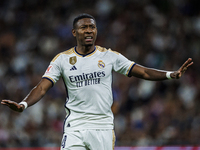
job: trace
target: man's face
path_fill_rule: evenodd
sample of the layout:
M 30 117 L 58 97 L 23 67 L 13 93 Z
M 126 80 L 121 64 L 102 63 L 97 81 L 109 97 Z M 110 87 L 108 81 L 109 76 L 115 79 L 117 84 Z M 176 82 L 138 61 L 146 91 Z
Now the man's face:
M 75 38 L 76 36 L 77 43 L 78 45 L 85 46 L 90 46 L 94 45 L 95 41 L 96 41 L 97 33 L 97 29 L 96 24 L 94 20 L 90 18 L 85 18 L 78 20 L 78 21 L 75 26 L 75 29 L 72 30 L 72 33 Z

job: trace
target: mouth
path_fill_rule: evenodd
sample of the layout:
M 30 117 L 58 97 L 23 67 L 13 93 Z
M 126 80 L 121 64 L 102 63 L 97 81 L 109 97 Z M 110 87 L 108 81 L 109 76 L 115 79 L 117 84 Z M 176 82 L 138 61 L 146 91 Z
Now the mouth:
M 86 36 L 85 39 L 86 42 L 90 42 L 93 41 L 93 37 L 91 36 Z

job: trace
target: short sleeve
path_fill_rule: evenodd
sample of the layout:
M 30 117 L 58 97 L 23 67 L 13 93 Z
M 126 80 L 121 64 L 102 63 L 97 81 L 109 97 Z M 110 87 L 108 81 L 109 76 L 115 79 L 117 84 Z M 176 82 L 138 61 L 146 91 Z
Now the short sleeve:
M 129 76 L 131 70 L 134 66 L 136 63 L 133 61 L 128 60 L 128 59 L 119 53 L 120 54 L 116 54 L 116 58 L 113 66 L 113 70 L 124 75 Z
M 43 78 L 45 78 L 51 81 L 53 85 L 58 81 L 61 75 L 61 69 L 59 64 L 60 60 L 58 56 L 55 60 L 55 57 L 51 62 L 46 71 L 42 77 Z

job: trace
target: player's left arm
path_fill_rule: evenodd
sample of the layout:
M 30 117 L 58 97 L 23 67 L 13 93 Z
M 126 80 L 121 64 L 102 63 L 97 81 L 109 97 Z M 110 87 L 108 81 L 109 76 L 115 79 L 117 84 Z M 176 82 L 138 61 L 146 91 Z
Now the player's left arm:
M 130 73 L 130 76 L 133 76 L 143 79 L 155 81 L 164 80 L 168 79 L 166 75 L 168 71 L 163 70 L 159 70 L 151 68 L 146 67 L 136 64 L 132 69 Z M 185 62 L 177 71 L 173 71 L 169 74 L 170 78 L 175 79 L 179 79 L 184 73 L 187 69 L 187 68 L 193 64 L 193 62 L 191 58 L 188 58 L 187 62 L 186 60 Z

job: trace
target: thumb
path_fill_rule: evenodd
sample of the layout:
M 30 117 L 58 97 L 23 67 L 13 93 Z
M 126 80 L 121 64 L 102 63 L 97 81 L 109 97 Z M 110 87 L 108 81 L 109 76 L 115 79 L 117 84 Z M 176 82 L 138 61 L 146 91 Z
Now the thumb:
M 178 71 L 177 71 L 176 75 L 176 79 L 177 79 L 181 78 L 184 72 Z

